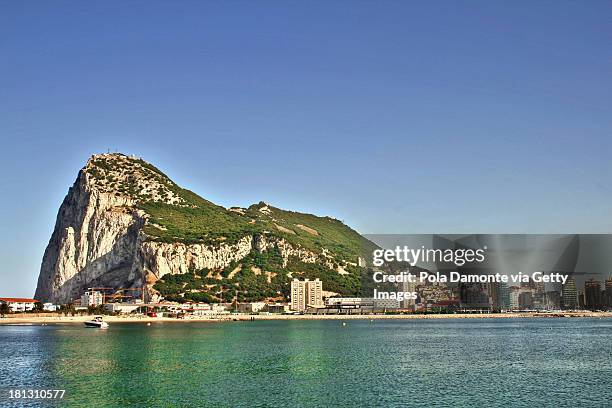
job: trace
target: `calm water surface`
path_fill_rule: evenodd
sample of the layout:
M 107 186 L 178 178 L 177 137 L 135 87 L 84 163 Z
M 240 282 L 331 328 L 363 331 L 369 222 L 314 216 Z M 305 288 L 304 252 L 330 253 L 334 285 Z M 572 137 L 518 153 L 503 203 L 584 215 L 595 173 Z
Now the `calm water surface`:
M 108 330 L 86 329 L 78 325 L 46 326 L 0 326 L 0 406 L 139 407 L 288 407 L 365 406 L 405 407 L 418 406 L 496 407 L 569 406 L 609 407 L 612 403 L 612 319 L 509 319 L 350 321 L 343 327 L 339 321 L 273 321 L 206 323 L 113 324 Z M 9 388 L 58 388 L 66 390 L 65 399 L 55 405 L 39 401 L 13 403 L 6 398 Z

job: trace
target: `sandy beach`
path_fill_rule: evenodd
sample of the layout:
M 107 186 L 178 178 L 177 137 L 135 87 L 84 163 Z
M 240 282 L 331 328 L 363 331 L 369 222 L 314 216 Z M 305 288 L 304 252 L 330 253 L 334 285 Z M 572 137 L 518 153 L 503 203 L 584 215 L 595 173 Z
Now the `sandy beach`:
M 185 323 L 194 322 L 220 322 L 266 320 L 367 320 L 374 319 L 379 320 L 402 319 L 451 319 L 526 318 L 612 318 L 612 312 L 594 312 L 583 311 L 579 312 L 563 312 L 545 313 L 541 312 L 527 313 L 491 313 L 435 314 L 397 314 L 375 315 L 288 315 L 274 314 L 266 315 L 236 314 L 212 316 L 193 316 L 181 319 L 166 317 L 151 317 L 140 315 L 130 315 L 104 316 L 104 320 L 110 323 L 144 323 L 167 322 Z M 0 325 L 45 324 L 81 324 L 85 321 L 89 320 L 93 317 L 87 315 L 77 316 L 59 316 L 29 315 L 8 315 L 0 319 Z

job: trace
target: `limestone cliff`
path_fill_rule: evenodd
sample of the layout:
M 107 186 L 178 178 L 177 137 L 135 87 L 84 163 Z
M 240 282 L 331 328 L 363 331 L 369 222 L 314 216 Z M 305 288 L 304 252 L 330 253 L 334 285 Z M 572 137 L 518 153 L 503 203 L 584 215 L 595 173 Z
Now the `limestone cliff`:
M 238 208 L 225 209 L 179 187 L 155 167 L 140 159 L 119 154 L 93 155 L 79 174 L 59 209 L 55 227 L 43 257 L 35 298 L 44 301 L 66 303 L 78 298 L 89 287 L 119 288 L 138 288 L 147 298 L 159 299 L 159 294 L 153 287 L 158 280 L 168 274 L 184 274 L 196 271 L 220 271 L 258 253 L 275 249 L 282 259 L 276 271 L 267 277 L 282 275 L 275 288 L 279 290 L 292 273 L 309 275 L 299 270 L 309 263 L 320 268 L 313 273 L 333 271 L 335 284 L 342 286 L 349 269 L 358 264 L 359 250 L 372 244 L 335 219 L 279 210 L 262 202 L 247 209 Z M 247 292 L 250 280 L 244 275 L 251 270 L 227 279 Z M 353 286 L 357 278 L 353 277 L 349 284 Z M 225 279 L 218 273 L 218 280 Z

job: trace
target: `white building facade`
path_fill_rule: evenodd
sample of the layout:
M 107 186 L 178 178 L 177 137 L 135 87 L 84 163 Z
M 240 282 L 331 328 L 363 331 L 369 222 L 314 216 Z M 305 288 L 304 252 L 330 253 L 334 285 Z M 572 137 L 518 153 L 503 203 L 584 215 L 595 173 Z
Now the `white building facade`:
M 104 297 L 101 291 L 86 291 L 82 296 L 80 302 L 82 307 L 95 307 L 99 306 L 103 304 Z
M 0 302 L 8 305 L 11 312 L 24 312 L 33 310 L 35 305 L 38 301 L 34 299 L 24 298 L 0 298 Z
M 306 279 L 302 281 L 295 279 L 291 283 L 291 302 L 290 309 L 294 311 L 303 312 L 309 308 L 320 308 L 324 306 L 322 296 L 323 291 L 322 282 L 318 279 L 312 280 Z

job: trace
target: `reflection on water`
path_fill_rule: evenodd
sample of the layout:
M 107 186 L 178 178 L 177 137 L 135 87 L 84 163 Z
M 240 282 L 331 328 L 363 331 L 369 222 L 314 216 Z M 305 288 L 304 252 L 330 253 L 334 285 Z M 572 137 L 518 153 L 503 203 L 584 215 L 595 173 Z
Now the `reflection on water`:
M 86 329 L 79 326 L 0 326 L 0 386 L 4 399 L 9 388 L 66 388 L 66 397 L 60 406 L 138 406 L 226 406 L 231 407 L 280 406 L 419 406 L 437 404 L 460 406 L 486 405 L 491 406 L 607 406 L 612 396 L 609 385 L 612 374 L 612 320 L 586 319 L 476 319 L 472 320 L 350 321 L 345 327 L 338 321 L 265 321 L 210 324 L 206 323 L 113 324 L 108 330 Z

